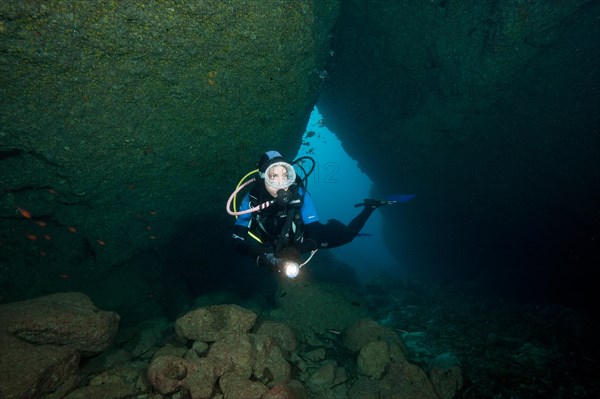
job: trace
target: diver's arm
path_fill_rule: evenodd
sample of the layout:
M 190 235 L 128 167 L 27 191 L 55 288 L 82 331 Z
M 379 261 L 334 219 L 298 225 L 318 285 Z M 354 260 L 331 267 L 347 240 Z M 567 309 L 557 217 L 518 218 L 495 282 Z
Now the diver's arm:
M 232 237 L 232 242 L 234 250 L 241 255 L 248 256 L 256 260 L 257 266 L 268 268 L 273 271 L 278 271 L 283 263 L 282 259 L 278 258 L 272 253 L 265 250 L 265 248 L 258 245 L 252 245 L 247 242 L 249 237 L 248 232 L 249 231 L 248 227 L 237 225 L 234 226 Z
M 232 239 L 232 248 L 239 254 L 245 256 L 249 256 L 255 259 L 260 255 L 262 255 L 265 251 L 256 245 L 252 245 L 249 243 L 250 237 L 248 233 L 251 222 L 251 214 L 242 214 L 237 219 L 233 228 L 231 239 Z M 246 193 L 240 204 L 240 210 L 246 210 L 250 208 L 250 198 L 249 193 Z
M 262 248 L 256 245 L 250 245 L 248 242 L 249 237 L 248 232 L 249 231 L 248 227 L 237 224 L 233 227 L 232 240 L 232 246 L 235 251 L 239 254 L 245 256 L 249 256 L 255 259 L 259 256 L 264 254 L 265 252 L 264 248 Z

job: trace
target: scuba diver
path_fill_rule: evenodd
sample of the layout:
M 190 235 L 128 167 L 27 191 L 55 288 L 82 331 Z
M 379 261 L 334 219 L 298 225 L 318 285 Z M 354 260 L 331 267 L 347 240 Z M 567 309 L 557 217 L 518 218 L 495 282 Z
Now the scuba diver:
M 308 177 L 314 169 L 315 161 L 309 156 L 301 157 L 290 163 L 277 151 L 268 151 L 262 155 L 257 164 L 257 169 L 244 176 L 227 202 L 227 213 L 238 217 L 233 227 L 232 242 L 234 250 L 241 255 L 249 256 L 256 260 L 257 265 L 276 271 L 283 271 L 290 278 L 296 277 L 300 270 L 320 248 L 334 248 L 351 242 L 359 233 L 374 210 L 381 206 L 395 201 L 367 199 L 362 203 L 354 206 L 364 206 L 361 211 L 348 225 L 331 218 L 326 225 L 320 222 L 312 199 L 307 189 Z M 239 210 L 235 209 L 236 195 L 244 188 L 250 185 L 250 190 L 242 199 Z M 313 163 L 308 173 L 302 165 L 307 160 Z M 258 171 L 258 176 L 242 184 L 243 180 Z M 302 263 L 301 254 L 310 253 L 309 259 Z M 303 177 L 298 176 L 294 165 L 303 173 Z M 230 210 L 232 201 L 234 205 L 234 210 Z

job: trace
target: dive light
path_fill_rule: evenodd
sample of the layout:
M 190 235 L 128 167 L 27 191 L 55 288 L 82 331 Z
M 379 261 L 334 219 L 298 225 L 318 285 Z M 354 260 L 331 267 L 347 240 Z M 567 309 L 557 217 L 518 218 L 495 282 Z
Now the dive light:
M 309 262 L 318 250 L 312 250 L 309 256 L 303 263 L 299 264 L 293 261 L 285 260 L 283 265 L 280 270 L 289 278 L 292 279 L 296 278 L 299 274 L 301 268 Z
M 286 276 L 287 277 L 291 279 L 297 277 L 300 271 L 300 266 L 298 263 L 290 261 L 286 261 L 284 265 L 283 270 Z

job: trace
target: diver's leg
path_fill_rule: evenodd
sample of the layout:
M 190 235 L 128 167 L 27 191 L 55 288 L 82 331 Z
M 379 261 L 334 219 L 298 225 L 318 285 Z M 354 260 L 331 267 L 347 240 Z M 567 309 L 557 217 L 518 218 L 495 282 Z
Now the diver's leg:
M 306 252 L 313 249 L 320 248 L 334 248 L 349 243 L 355 238 L 363 227 L 370 216 L 376 207 L 365 207 L 347 226 L 337 220 L 333 219 L 329 220 L 327 224 L 316 222 L 305 225 L 304 242 L 302 246 L 301 252 Z
M 377 208 L 375 207 L 365 206 L 363 210 L 348 224 L 347 228 L 352 237 L 350 241 L 360 232 L 373 212 Z

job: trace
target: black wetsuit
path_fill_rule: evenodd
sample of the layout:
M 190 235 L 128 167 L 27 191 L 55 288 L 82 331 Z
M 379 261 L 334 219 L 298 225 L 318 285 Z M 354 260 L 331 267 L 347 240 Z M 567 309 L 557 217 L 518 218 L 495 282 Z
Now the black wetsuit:
M 320 222 L 309 193 L 304 191 L 296 185 L 289 188 L 292 193 L 292 198 L 300 200 L 292 204 L 281 205 L 276 202 L 265 209 L 241 216 L 237 220 L 234 226 L 232 237 L 234 250 L 242 255 L 247 255 L 255 258 L 269 252 L 278 254 L 292 247 L 298 254 L 321 248 L 334 248 L 351 242 L 359 233 L 374 210 L 374 207 L 365 207 L 347 226 L 335 219 L 331 219 L 325 224 Z M 273 199 L 264 186 L 263 182 L 259 181 L 244 198 L 240 206 L 240 210 L 248 209 Z M 250 233 L 259 238 L 260 242 L 251 237 Z

